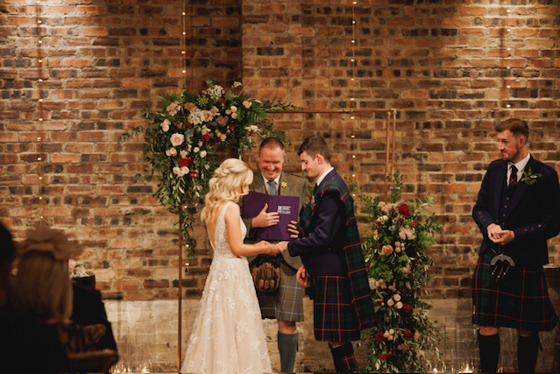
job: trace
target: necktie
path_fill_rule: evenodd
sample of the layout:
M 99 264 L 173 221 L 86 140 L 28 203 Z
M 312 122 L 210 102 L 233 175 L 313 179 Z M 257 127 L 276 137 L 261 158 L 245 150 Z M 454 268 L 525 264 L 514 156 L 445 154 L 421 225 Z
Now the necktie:
M 273 180 L 268 180 L 269 188 L 269 194 L 271 195 L 275 195 L 277 194 L 275 181 Z
M 511 168 L 511 172 L 508 184 L 508 187 L 515 187 L 517 183 L 517 173 L 518 171 L 515 165 L 512 165 Z

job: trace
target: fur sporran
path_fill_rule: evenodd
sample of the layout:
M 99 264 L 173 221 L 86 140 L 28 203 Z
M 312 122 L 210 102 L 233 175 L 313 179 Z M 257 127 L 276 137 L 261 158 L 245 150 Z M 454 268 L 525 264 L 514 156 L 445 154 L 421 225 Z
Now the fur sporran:
M 249 264 L 255 288 L 259 292 L 269 294 L 276 292 L 279 286 L 280 276 L 280 267 L 281 259 L 277 256 L 262 254 Z

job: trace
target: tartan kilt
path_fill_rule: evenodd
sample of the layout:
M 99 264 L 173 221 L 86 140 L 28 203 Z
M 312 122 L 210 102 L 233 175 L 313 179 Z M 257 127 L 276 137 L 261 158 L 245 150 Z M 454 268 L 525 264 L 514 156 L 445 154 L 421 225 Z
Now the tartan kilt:
M 507 279 L 503 284 L 497 285 L 491 278 L 491 261 L 494 255 L 489 251 L 485 251 L 479 257 L 473 277 L 472 293 L 473 299 L 473 323 L 485 326 L 507 327 L 532 331 L 549 331 L 553 329 L 558 319 L 548 295 L 546 279 L 542 267 L 525 267 L 521 266 L 510 269 L 511 279 Z
M 278 290 L 272 294 L 266 294 L 257 292 L 262 318 L 276 319 L 283 321 L 299 322 L 304 320 L 303 301 L 303 287 L 297 281 L 296 276 L 296 272 L 284 263 L 282 262 L 280 266 L 280 276 Z
M 314 300 L 314 309 L 313 313 L 314 321 L 314 332 L 316 340 L 320 341 L 337 342 L 346 342 L 360 340 L 360 331 L 354 306 L 351 303 L 351 289 L 348 277 L 340 276 L 316 276 L 310 279 L 312 287 L 308 290 L 310 298 Z

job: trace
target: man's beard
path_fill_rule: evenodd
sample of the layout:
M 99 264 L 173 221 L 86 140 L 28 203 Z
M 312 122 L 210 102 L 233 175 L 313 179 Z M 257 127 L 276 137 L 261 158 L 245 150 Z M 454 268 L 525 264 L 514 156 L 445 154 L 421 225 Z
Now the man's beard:
M 502 152 L 502 158 L 503 160 L 508 162 L 512 162 L 518 157 L 519 153 L 519 149 L 517 146 L 515 151 L 516 152 L 510 155 L 510 154 L 506 152 Z

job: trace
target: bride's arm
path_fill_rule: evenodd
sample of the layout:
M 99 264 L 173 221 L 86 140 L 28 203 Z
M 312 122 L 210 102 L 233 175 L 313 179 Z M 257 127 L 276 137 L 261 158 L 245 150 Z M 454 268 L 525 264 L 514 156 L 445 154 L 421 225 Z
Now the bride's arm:
M 271 254 L 275 254 L 280 251 L 278 247 L 265 241 L 263 241 L 253 244 L 247 244 L 243 243 L 240 220 L 240 207 L 236 204 L 230 204 L 226 209 L 224 220 L 225 219 L 228 241 L 232 253 L 236 256 L 250 256 L 264 253 Z

